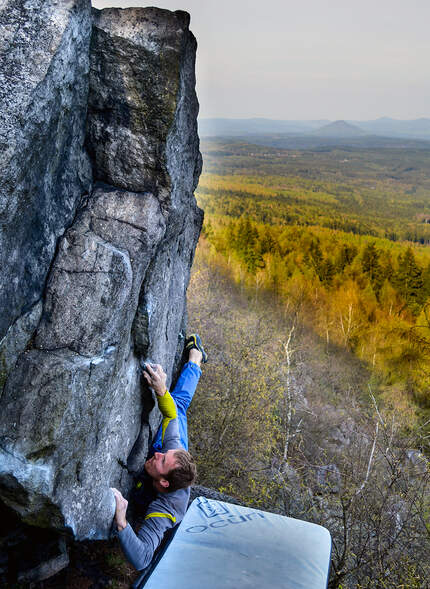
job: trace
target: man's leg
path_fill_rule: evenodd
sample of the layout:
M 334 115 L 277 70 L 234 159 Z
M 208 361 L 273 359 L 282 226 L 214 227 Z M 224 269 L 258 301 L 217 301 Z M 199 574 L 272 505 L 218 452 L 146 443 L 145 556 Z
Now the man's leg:
M 188 361 L 184 366 L 179 378 L 174 389 L 171 394 L 176 403 L 178 412 L 178 423 L 181 442 L 184 448 L 188 451 L 188 442 L 187 417 L 186 413 L 194 395 L 201 373 L 200 367 L 196 362 Z
M 188 450 L 188 442 L 187 419 L 186 413 L 189 406 L 194 395 L 201 373 L 200 365 L 202 357 L 202 353 L 195 349 L 191 349 L 189 353 L 189 360 L 183 367 L 175 387 L 171 394 L 176 403 L 178 416 L 178 423 L 181 442 L 184 449 Z M 161 427 L 159 429 L 152 445 L 151 452 L 161 450 Z

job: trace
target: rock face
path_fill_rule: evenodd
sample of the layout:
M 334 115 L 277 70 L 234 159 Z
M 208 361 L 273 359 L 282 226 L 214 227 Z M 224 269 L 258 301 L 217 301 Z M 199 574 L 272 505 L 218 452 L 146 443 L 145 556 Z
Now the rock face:
M 0 497 L 30 524 L 71 530 L 77 539 L 109 537 L 115 504 L 109 487 L 115 486 L 128 493 L 134 473 L 142 468 L 151 434 L 155 433 L 159 418 L 153 401 L 140 376 L 139 358 L 160 362 L 170 376 L 175 374 L 182 353 L 186 319 L 185 297 L 192 260 L 203 217 L 192 196 L 201 170 L 196 118 L 198 110 L 194 69 L 196 42 L 188 27 L 188 14 L 157 9 L 111 9 L 89 12 L 87 2 L 43 3 L 47 22 L 67 24 L 64 14 L 70 14 L 82 27 L 69 37 L 68 50 L 80 53 L 75 66 L 83 68 L 79 84 L 71 87 L 70 117 L 63 149 L 81 151 L 72 158 L 68 176 L 78 179 L 71 189 L 76 198 L 74 204 L 51 176 L 58 154 L 59 128 L 46 127 L 46 140 L 50 145 L 45 167 L 30 167 L 34 186 L 53 186 L 50 208 L 37 210 L 27 223 L 32 226 L 40 216 L 47 227 L 60 218 L 57 234 L 52 232 L 46 271 L 31 275 L 30 289 L 21 294 L 15 310 L 4 322 L 3 369 L 0 427 Z M 12 240 L 5 229 L 0 238 L 23 260 L 26 243 Z M 60 44 L 52 47 L 52 55 L 43 55 L 45 78 L 59 59 Z M 30 38 L 36 37 L 35 25 L 23 7 L 37 3 L 18 2 Z M 90 28 L 93 23 L 90 51 L 83 48 L 82 33 Z M 95 184 L 88 192 L 90 174 L 84 144 L 83 128 Z M 50 82 L 52 96 L 64 95 L 57 78 Z M 11 296 L 4 290 L 0 299 L 2 309 L 7 308 Z M 27 145 L 31 157 L 43 157 L 32 152 L 33 145 Z M 89 64 L 89 95 L 85 92 Z M 22 194 L 11 185 L 11 196 Z M 52 110 L 44 105 L 47 118 Z
M 29 323 L 28 317 L 43 294 L 44 286 L 58 238 L 73 219 L 80 197 L 89 191 L 91 184 L 90 164 L 83 148 L 87 105 L 89 62 L 89 47 L 91 31 L 90 0 L 76 0 L 60 3 L 55 0 L 5 0 L 0 5 L 0 298 L 1 303 L 0 324 L 0 342 L 12 326 L 20 330 L 16 323 Z M 24 330 L 35 327 L 38 318 L 36 314 Z M 4 357 L 1 363 L 11 366 Z

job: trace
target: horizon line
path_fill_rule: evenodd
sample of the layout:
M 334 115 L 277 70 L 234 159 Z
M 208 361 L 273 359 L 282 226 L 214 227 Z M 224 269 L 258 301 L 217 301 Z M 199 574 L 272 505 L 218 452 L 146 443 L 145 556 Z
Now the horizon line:
M 201 117 L 199 114 L 198 118 L 202 120 L 206 119 L 207 120 L 260 120 L 283 121 L 293 121 L 297 122 L 304 121 L 361 121 L 374 121 L 381 120 L 406 121 L 430 120 L 430 115 L 426 116 L 420 116 L 412 118 L 398 118 L 386 116 L 382 116 L 374 118 L 361 119 L 353 118 L 341 118 L 333 119 L 325 117 L 321 118 L 294 118 L 288 119 L 272 118 L 268 116 L 254 116 L 244 117 L 222 116 L 205 116 Z

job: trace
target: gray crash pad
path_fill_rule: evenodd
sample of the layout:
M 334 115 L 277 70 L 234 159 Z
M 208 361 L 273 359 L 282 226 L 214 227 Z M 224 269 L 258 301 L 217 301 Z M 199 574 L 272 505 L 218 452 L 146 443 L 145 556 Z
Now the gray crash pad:
M 254 589 L 258 587 L 273 587 L 285 589 L 325 589 L 327 585 L 331 550 L 331 538 L 327 529 L 312 523 L 198 496 L 192 503 L 171 542 L 149 578 L 144 585 L 146 589 L 202 589 L 234 589 Z

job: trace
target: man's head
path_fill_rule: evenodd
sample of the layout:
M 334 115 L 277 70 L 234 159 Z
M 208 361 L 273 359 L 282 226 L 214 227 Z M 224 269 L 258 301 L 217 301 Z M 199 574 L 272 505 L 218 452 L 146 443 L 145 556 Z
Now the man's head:
M 145 470 L 151 476 L 154 481 L 154 485 L 160 492 L 170 492 L 192 485 L 196 477 L 196 466 L 192 457 L 188 452 L 182 449 L 173 449 L 163 453 L 155 452 L 154 456 L 145 463 Z

